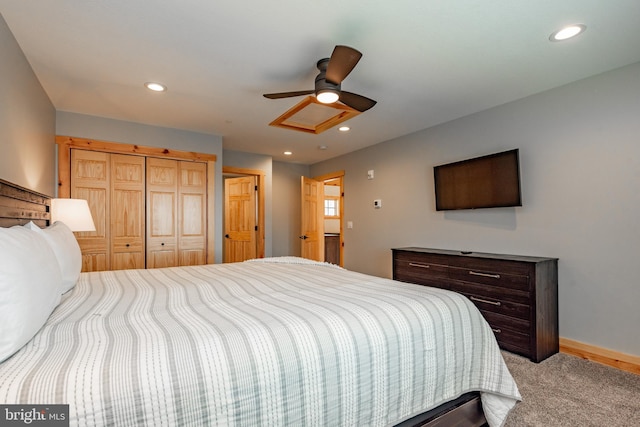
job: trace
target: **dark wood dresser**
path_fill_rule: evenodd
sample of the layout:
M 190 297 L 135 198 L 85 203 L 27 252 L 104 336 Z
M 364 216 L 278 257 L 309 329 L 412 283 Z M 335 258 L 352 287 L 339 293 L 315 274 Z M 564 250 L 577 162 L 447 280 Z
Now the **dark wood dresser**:
M 558 321 L 557 258 L 551 258 L 455 251 L 414 247 L 393 249 L 393 278 L 400 281 L 448 289 L 465 295 L 477 306 L 493 330 L 501 348 L 527 357 L 535 362 L 539 362 L 559 351 Z

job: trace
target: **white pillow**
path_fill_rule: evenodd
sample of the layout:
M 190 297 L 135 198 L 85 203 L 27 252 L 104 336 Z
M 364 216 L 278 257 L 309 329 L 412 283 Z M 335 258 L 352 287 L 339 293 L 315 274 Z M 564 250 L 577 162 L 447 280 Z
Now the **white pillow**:
M 42 235 L 22 226 L 8 228 L 0 228 L 0 363 L 25 345 L 39 331 L 61 299 L 60 287 L 61 273 L 54 253 Z
M 68 226 L 62 222 L 58 221 L 43 230 L 31 221 L 24 226 L 43 235 L 53 250 L 57 259 L 62 275 L 62 282 L 61 293 L 64 293 L 73 288 L 76 284 L 80 274 L 82 266 L 82 259 L 81 250 L 75 236 Z

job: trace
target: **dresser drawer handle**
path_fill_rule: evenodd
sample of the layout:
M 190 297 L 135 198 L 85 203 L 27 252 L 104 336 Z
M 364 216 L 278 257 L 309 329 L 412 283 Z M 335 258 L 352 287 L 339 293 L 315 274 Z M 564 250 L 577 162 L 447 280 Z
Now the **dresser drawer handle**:
M 502 332 L 501 329 L 497 328 L 492 328 L 492 330 L 494 333 L 498 333 L 498 334 Z
M 473 271 L 469 271 L 469 274 L 472 275 L 478 276 L 487 277 L 498 279 L 500 279 L 501 276 L 498 274 L 492 274 L 477 272 Z
M 473 301 L 475 301 L 490 304 L 497 306 L 501 306 L 501 302 L 499 301 L 492 301 L 471 296 L 470 299 Z
M 413 263 L 411 261 L 409 264 L 410 267 L 414 267 L 427 268 L 427 269 L 431 267 L 429 265 Z

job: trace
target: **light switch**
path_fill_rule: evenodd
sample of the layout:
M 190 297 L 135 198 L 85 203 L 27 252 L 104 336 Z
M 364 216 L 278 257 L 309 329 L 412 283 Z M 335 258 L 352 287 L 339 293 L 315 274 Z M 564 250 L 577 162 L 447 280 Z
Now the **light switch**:
M 349 229 L 353 229 L 353 222 L 351 221 L 347 221 L 347 228 Z
M 369 170 L 367 173 L 367 178 L 370 180 L 374 179 L 374 170 Z
M 381 199 L 375 199 L 373 203 L 374 204 L 374 208 L 378 209 L 381 208 L 381 203 L 382 203 Z

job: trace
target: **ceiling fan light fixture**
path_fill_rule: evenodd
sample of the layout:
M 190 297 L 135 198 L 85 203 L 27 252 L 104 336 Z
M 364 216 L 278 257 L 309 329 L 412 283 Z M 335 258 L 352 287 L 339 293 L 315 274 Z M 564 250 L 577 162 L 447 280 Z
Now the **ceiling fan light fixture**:
M 148 89 L 155 92 L 164 92 L 168 89 L 167 88 L 166 86 L 160 83 L 154 82 L 147 82 L 143 85 Z
M 582 24 L 573 24 L 564 27 L 561 29 L 552 33 L 549 37 L 550 41 L 561 41 L 569 39 L 574 37 L 582 33 L 586 30 L 586 25 Z
M 335 102 L 339 99 L 339 97 L 338 93 L 332 90 L 321 90 L 323 91 L 319 91 L 316 95 L 317 100 L 322 103 L 327 104 L 331 104 Z

